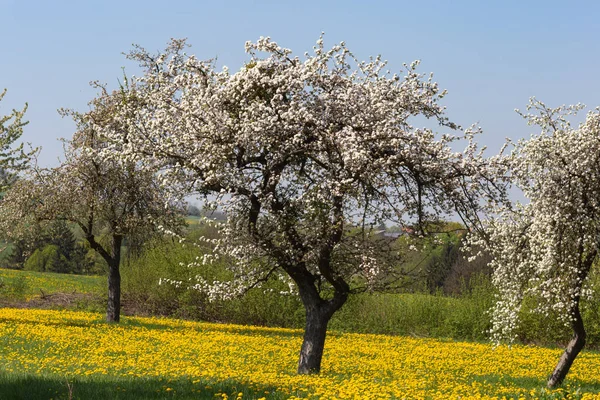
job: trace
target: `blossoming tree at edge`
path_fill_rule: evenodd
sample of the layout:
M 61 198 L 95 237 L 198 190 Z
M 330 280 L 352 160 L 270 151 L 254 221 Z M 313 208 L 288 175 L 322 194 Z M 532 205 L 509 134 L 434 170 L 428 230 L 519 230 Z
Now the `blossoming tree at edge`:
M 523 115 L 529 124 L 540 126 L 540 133 L 518 143 L 513 151 L 505 160 L 512 179 L 530 202 L 512 207 L 503 206 L 496 210 L 497 217 L 489 221 L 487 247 L 495 257 L 492 263 L 494 269 L 493 282 L 499 291 L 499 297 L 494 309 L 492 335 L 496 340 L 513 339 L 522 302 L 526 297 L 532 296 L 539 301 L 536 311 L 549 316 L 551 312 L 573 329 L 573 336 L 548 381 L 548 387 L 555 387 L 563 381 L 575 359 L 586 343 L 586 333 L 580 310 L 580 300 L 592 292 L 585 284 L 597 258 L 600 241 L 600 109 L 592 110 L 578 129 L 571 126 L 568 116 L 582 109 L 581 105 L 551 108 L 533 98 L 528 107 L 533 113 Z

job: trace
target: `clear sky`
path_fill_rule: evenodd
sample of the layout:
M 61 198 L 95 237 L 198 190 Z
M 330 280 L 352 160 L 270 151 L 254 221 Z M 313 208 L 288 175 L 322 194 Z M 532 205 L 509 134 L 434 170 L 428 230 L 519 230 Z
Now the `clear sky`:
M 187 37 L 193 46 L 190 52 L 202 59 L 217 57 L 218 63 L 236 71 L 247 58 L 243 42 L 267 35 L 300 55 L 312 48 L 321 31 L 325 31 L 326 47 L 343 40 L 360 59 L 379 54 L 389 61 L 391 71 L 399 70 L 404 62 L 421 59 L 420 72 L 433 72 L 435 79 L 450 92 L 445 101 L 450 119 L 465 126 L 478 122 L 486 132 L 480 141 L 497 151 L 506 136 L 516 140 L 533 132 L 513 110 L 525 106 L 530 96 L 535 96 L 551 106 L 581 102 L 591 107 L 600 106 L 600 1 L 594 1 L 413 1 L 214 1 L 210 2 L 185 0 L 173 1 L 53 0 L 0 0 L 0 88 L 8 88 L 8 94 L 0 105 L 0 115 L 29 102 L 24 140 L 43 147 L 40 164 L 53 166 L 63 150 L 58 137 L 70 138 L 74 128 L 72 122 L 62 119 L 55 110 L 64 107 L 85 111 L 96 91 L 87 84 L 96 79 L 116 88 L 123 66 L 130 75 L 137 67 L 122 56 L 135 42 L 150 50 L 161 50 L 171 37 Z

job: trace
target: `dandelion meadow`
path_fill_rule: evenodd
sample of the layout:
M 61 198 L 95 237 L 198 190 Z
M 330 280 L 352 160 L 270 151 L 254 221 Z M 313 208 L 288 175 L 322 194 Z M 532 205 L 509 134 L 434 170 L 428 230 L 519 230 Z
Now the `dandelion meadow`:
M 321 375 L 296 375 L 297 354 L 302 331 L 296 330 L 194 322 L 171 319 L 126 317 L 121 325 L 105 324 L 101 314 L 67 311 L 0 309 L 0 356 L 3 361 L 0 374 L 0 398 L 233 398 L 274 399 L 314 398 L 327 399 L 422 399 L 583 398 L 600 398 L 600 358 L 597 353 L 585 352 L 577 359 L 564 387 L 551 391 L 543 389 L 548 372 L 556 362 L 562 350 L 521 346 L 493 348 L 490 344 L 465 343 L 435 339 L 331 332 L 327 340 Z

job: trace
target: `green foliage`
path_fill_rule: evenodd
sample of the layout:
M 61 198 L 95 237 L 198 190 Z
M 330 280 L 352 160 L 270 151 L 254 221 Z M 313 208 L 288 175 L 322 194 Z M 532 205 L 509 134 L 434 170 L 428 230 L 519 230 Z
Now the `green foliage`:
M 45 271 L 46 260 L 42 258 L 40 249 L 36 249 L 30 257 L 26 259 L 23 267 L 25 270 L 41 272 Z
M 303 323 L 304 313 L 298 297 L 289 295 L 285 296 L 279 292 L 290 289 L 278 282 L 270 282 L 264 287 L 251 290 L 244 296 L 233 300 L 210 302 L 206 294 L 186 287 L 194 284 L 196 275 L 201 275 L 206 279 L 227 279 L 228 272 L 221 263 L 202 268 L 188 267 L 201 254 L 201 250 L 194 246 L 186 246 L 174 241 L 162 239 L 154 242 L 148 246 L 141 256 L 123 264 L 122 268 L 123 290 L 127 304 L 140 314 L 156 314 L 211 321 L 273 326 L 298 327 Z M 181 281 L 181 286 L 163 282 L 165 278 Z
M 80 264 L 78 259 L 69 260 L 62 251 L 60 247 L 54 244 L 49 244 L 42 248 L 36 249 L 33 253 L 27 260 L 24 265 L 24 269 L 29 271 L 48 272 L 66 273 L 79 272 Z M 73 252 L 69 255 L 73 256 L 75 253 Z M 81 248 L 78 246 L 74 248 Z
M 460 246 L 460 241 L 458 237 L 454 235 L 445 236 L 442 246 L 436 246 L 425 265 L 425 279 L 427 287 L 430 293 L 435 293 L 437 290 L 442 289 L 446 280 L 450 274 L 452 267 L 459 258 Z
M 68 260 L 61 254 L 58 246 L 54 245 L 48 245 L 41 249 L 36 249 L 32 255 L 28 259 L 25 263 L 24 269 L 29 271 L 48 272 L 64 272 L 68 263 Z
M 18 269 L 22 269 L 23 265 L 26 260 L 23 247 L 23 241 L 20 240 L 14 243 L 8 242 L 3 243 L 3 249 L 0 255 L 0 267 L 3 268 Z
M 39 230 L 28 230 L 26 234 L 22 237 L 9 244 L 8 254 L 2 261 L 2 268 L 19 269 L 23 269 L 25 263 L 30 255 L 37 249 L 43 247 L 48 243 L 48 239 L 43 230 Z
M 57 246 L 59 253 L 68 259 L 72 258 L 74 256 L 77 243 L 75 236 L 66 221 L 62 220 L 57 220 L 48 226 L 45 233 L 48 243 Z
M 516 331 L 517 337 L 520 342 L 546 345 L 550 344 L 564 347 L 571 337 L 573 333 L 571 327 L 561 322 L 558 311 L 550 310 L 546 316 L 536 308 L 540 303 L 540 299 L 530 296 L 525 298 L 519 315 L 520 323 Z M 581 299 L 580 307 L 582 316 L 587 334 L 587 347 L 596 348 L 600 348 L 600 272 L 597 265 L 592 270 L 589 278 L 591 296 L 586 296 Z
M 46 228 L 35 234 L 18 240 L 12 244 L 9 256 L 2 261 L 2 266 L 13 269 L 24 269 L 30 271 L 84 274 L 100 274 L 105 272 L 105 261 L 92 250 L 86 241 L 77 237 L 71 225 L 63 220 L 56 220 L 49 224 Z
M 177 242 L 161 240 L 149 245 L 141 256 L 122 266 L 124 296 L 129 304 L 142 314 L 157 314 L 212 321 L 301 328 L 304 323 L 304 311 L 298 296 L 280 293 L 288 290 L 281 282 L 268 282 L 264 287 L 251 290 L 242 297 L 233 300 L 209 302 L 206 295 L 196 290 L 185 288 L 195 282 L 195 276 L 199 274 L 205 279 L 227 279 L 227 272 L 223 265 L 217 263 L 209 267 L 188 267 L 204 250 L 194 246 L 185 246 Z M 485 340 L 489 322 L 487 311 L 494 302 L 494 293 L 486 275 L 482 275 L 468 283 L 463 283 L 462 296 L 455 298 L 444 296 L 438 290 L 434 295 L 424 294 L 364 294 L 352 296 L 346 305 L 331 319 L 330 328 L 344 331 L 448 337 L 459 339 Z M 196 225 L 189 237 L 212 233 L 205 227 Z M 181 285 L 158 283 L 165 278 L 180 281 Z M 448 243 L 459 243 L 456 239 Z
M 187 206 L 187 215 L 190 216 L 194 216 L 198 217 L 202 216 L 202 211 L 196 206 L 191 204 Z
M 302 328 L 304 323 L 304 310 L 297 296 L 279 294 L 285 289 L 279 282 L 270 282 L 263 288 L 250 290 L 245 296 L 233 300 L 209 302 L 207 297 L 200 292 L 184 288 L 198 273 L 206 277 L 224 277 L 225 269 L 218 264 L 208 268 L 200 269 L 186 266 L 202 253 L 196 246 L 184 246 L 174 242 L 162 241 L 149 246 L 142 256 L 123 266 L 124 293 L 128 303 L 140 314 L 157 314 L 220 322 Z M 490 310 L 495 300 L 495 292 L 488 273 L 478 271 L 478 266 L 468 274 L 460 277 L 455 296 L 447 296 L 439 289 L 432 294 L 420 293 L 359 294 L 351 297 L 341 310 L 333 316 L 328 328 L 338 331 L 451 338 L 458 340 L 487 341 L 490 327 Z M 569 331 L 557 323 L 548 323 L 548 319 L 539 314 L 530 313 L 523 309 L 523 322 L 519 331 L 520 342 L 547 345 L 562 345 L 569 337 Z M 600 345 L 600 302 L 588 302 L 583 305 L 584 318 L 588 326 L 589 344 L 594 347 Z M 161 278 L 175 279 L 183 283 L 179 287 L 169 284 L 157 284 Z M 461 254 L 459 262 L 465 262 Z
M 489 318 L 487 312 L 495 299 L 487 277 L 481 277 L 481 280 L 461 297 L 453 297 L 445 296 L 439 291 L 434 294 L 407 293 L 401 294 L 364 294 L 352 297 L 344 307 L 332 319 L 330 328 L 343 331 L 352 332 L 420 336 L 418 337 L 442 337 L 460 340 L 474 340 L 481 341 L 486 340 L 486 332 L 489 328 Z
M 136 310 L 142 314 L 152 314 L 167 315 L 175 313 L 180 304 L 180 297 L 184 295 L 184 289 L 169 285 L 160 285 L 159 280 L 166 278 L 172 278 L 186 281 L 192 276 L 185 265 L 195 259 L 196 252 L 193 247 L 187 248 L 177 243 L 167 241 L 163 242 L 154 241 L 151 245 L 146 246 L 145 251 L 138 257 L 129 259 L 122 264 L 121 269 L 123 292 L 127 302 L 133 304 Z
M 74 250 L 73 261 L 73 273 L 92 275 L 105 275 L 108 267 L 106 262 L 97 252 L 92 249 L 87 241 L 83 240 L 79 240 Z

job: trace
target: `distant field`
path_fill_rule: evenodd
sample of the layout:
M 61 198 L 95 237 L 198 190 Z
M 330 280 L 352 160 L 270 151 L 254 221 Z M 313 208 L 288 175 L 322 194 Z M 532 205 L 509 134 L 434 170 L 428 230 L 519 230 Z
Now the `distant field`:
M 583 352 L 574 365 L 565 387 L 553 392 L 543 390 L 546 379 L 562 350 L 520 346 L 493 348 L 489 345 L 394 336 L 330 333 L 326 345 L 322 374 L 318 376 L 297 376 L 295 370 L 301 335 L 299 330 L 260 328 L 246 326 L 189 322 L 171 319 L 125 317 L 121 325 L 106 325 L 101 314 L 63 311 L 0 309 L 0 398 L 45 399 L 281 399 L 310 398 L 333 399 L 448 398 L 452 399 L 533 398 L 593 398 L 600 390 L 600 355 L 590 352 Z
M 44 272 L 22 271 L 6 269 L 0 269 L 0 294 L 8 295 L 12 294 L 28 300 L 34 297 L 56 293 L 69 293 L 90 294 L 101 293 L 106 283 L 106 277 L 63 274 Z
M 185 217 L 186 224 L 187 223 L 191 225 L 198 224 L 200 223 L 200 217 L 195 216 L 191 216 L 189 215 Z

